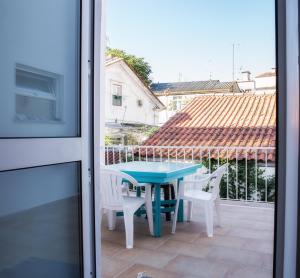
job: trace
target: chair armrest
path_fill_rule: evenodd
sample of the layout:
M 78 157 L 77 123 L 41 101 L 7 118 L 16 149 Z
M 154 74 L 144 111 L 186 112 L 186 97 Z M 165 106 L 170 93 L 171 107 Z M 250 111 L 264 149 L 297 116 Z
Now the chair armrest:
M 210 175 L 206 175 L 208 176 L 197 179 L 182 181 L 180 181 L 180 186 L 183 187 L 185 186 L 183 185 L 193 185 L 195 187 L 199 187 L 199 189 L 203 189 L 209 182 L 211 178 L 211 176 Z
M 192 177 L 194 177 L 194 179 L 198 180 L 209 177 L 212 175 L 210 174 L 196 174 Z

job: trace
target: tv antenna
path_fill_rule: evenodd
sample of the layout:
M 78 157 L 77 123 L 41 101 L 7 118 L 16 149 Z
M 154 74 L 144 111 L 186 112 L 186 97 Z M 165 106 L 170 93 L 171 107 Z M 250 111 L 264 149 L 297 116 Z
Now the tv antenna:
M 235 58 L 237 45 L 238 46 L 240 45 L 236 43 L 233 43 L 232 46 L 232 80 L 235 81 L 235 60 L 236 60 Z

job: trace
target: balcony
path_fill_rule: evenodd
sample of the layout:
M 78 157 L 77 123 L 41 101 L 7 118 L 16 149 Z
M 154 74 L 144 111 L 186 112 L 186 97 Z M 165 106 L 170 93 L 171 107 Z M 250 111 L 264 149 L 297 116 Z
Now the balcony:
M 129 251 L 125 247 L 125 235 L 123 219 L 119 217 L 115 231 L 108 231 L 105 217 L 103 218 L 102 231 L 103 277 L 136 277 L 139 272 L 145 272 L 152 277 L 239 277 L 247 278 L 260 277 L 272 277 L 273 241 L 273 228 L 274 208 L 247 207 L 240 204 L 222 204 L 222 227 L 215 229 L 214 238 L 208 238 L 205 231 L 203 209 L 198 210 L 195 206 L 192 222 L 179 223 L 175 234 L 171 235 L 171 222 L 164 222 L 162 238 L 154 238 L 149 235 L 147 223 L 145 217 L 135 217 L 135 247 Z
M 195 204 L 193 211 L 193 217 L 191 222 L 178 223 L 176 234 L 171 235 L 171 222 L 165 221 L 165 215 L 161 214 L 163 226 L 161 238 L 154 238 L 149 235 L 147 221 L 144 216 L 135 218 L 135 244 L 134 249 L 128 251 L 125 247 L 125 237 L 124 224 L 121 216 L 117 221 L 117 227 L 115 231 L 107 231 L 107 219 L 103 216 L 102 227 L 103 270 L 104 277 L 137 277 L 138 273 L 143 272 L 152 277 L 272 277 L 273 259 L 274 201 L 275 188 L 274 179 L 274 148 L 254 148 L 196 147 L 146 146 L 105 146 L 106 164 L 134 161 L 181 161 L 203 163 L 210 172 L 218 166 L 229 161 L 229 166 L 220 186 L 220 195 L 222 199 L 222 227 L 215 227 L 214 238 L 208 238 L 206 234 L 203 208 L 199 207 Z

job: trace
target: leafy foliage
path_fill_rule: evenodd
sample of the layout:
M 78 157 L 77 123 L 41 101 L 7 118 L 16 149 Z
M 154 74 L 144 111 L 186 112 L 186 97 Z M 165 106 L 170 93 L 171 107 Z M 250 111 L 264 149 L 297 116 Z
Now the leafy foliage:
M 113 143 L 113 138 L 111 136 L 107 135 L 105 135 L 105 140 L 104 138 L 105 145 L 112 145 Z
M 265 171 L 264 167 L 260 167 L 256 164 L 254 160 L 248 160 L 246 165 L 246 160 L 241 160 L 237 161 L 233 160 L 234 161 L 229 161 L 228 174 L 226 173 L 223 178 L 220 185 L 220 197 L 223 198 L 249 200 L 247 201 L 255 200 L 265 202 L 275 202 L 275 175 L 268 175 Z M 212 159 L 210 167 L 213 172 L 218 166 L 217 160 Z M 205 159 L 201 162 L 209 169 L 209 163 L 208 159 Z M 224 160 L 220 160 L 219 166 L 227 162 Z M 227 186 L 227 178 L 228 180 L 228 189 Z
M 151 66 L 143 59 L 145 58 L 137 57 L 134 55 L 128 54 L 124 51 L 119 49 L 111 48 L 107 48 L 107 50 L 106 54 L 111 56 L 114 57 L 118 57 L 124 59 L 124 60 L 135 72 L 144 83 L 148 86 L 152 83 L 151 79 L 150 78 L 150 74 L 152 73 Z
M 138 145 L 140 144 L 155 133 L 159 128 L 160 127 L 148 125 L 139 125 L 141 126 L 128 127 L 120 130 L 119 135 L 123 135 L 119 137 L 117 137 L 111 134 L 106 134 L 105 137 L 105 145 L 117 145 L 122 144 L 126 146 L 127 145 Z

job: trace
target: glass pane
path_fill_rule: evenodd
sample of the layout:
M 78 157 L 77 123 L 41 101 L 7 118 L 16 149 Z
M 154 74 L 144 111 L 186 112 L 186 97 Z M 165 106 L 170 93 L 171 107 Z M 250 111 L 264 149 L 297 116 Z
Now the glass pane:
M 67 278 L 82 277 L 82 248 L 80 203 L 81 197 L 80 174 L 79 163 L 70 163 L 2 172 L 0 174 L 0 277 L 12 277 L 16 278 L 27 277 L 46 277 Z
M 47 121 L 57 121 L 61 119 L 57 118 L 56 117 L 56 102 L 52 100 L 45 99 L 26 96 L 18 95 L 16 97 L 16 120 L 23 121 L 33 122 L 34 121 L 38 122 Z
M 80 135 L 80 117 L 79 108 L 80 86 L 80 0 L 26 0 L 0 0 L 0 35 L 1 39 L 0 50 L 0 137 L 75 137 Z

